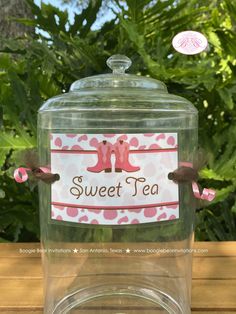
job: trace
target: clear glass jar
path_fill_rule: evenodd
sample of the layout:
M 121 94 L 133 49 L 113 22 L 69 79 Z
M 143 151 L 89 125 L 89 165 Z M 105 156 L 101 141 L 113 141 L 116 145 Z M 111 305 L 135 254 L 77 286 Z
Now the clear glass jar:
M 40 182 L 40 217 L 45 289 L 44 313 L 117 313 L 191 313 L 191 254 L 189 250 L 192 246 L 194 226 L 194 204 L 190 184 L 178 184 L 168 179 L 168 173 L 175 170 L 181 162 L 192 162 L 197 144 L 197 111 L 191 103 L 185 99 L 168 93 L 166 87 L 162 82 L 144 77 L 126 74 L 125 70 L 131 65 L 130 59 L 119 54 L 109 58 L 107 63 L 114 73 L 90 77 L 74 82 L 71 87 L 70 92 L 50 99 L 40 108 L 38 118 L 38 140 L 41 165 L 48 165 L 53 173 L 58 173 L 61 179 L 50 185 Z

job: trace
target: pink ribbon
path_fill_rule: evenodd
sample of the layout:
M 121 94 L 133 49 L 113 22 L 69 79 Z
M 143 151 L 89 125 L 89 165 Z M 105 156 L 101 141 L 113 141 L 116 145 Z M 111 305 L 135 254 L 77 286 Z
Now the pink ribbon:
M 200 193 L 198 185 L 194 180 L 192 183 L 192 188 L 194 196 L 199 199 L 206 200 L 210 202 L 215 198 L 216 194 L 216 192 L 214 190 L 205 188 L 203 189 L 202 194 Z
M 16 169 L 15 168 L 14 174 L 14 178 L 16 182 L 21 183 L 22 183 L 28 180 L 28 175 L 27 171 L 32 171 L 32 169 L 23 167 L 21 167 Z M 50 169 L 45 167 L 41 167 L 37 168 L 39 169 L 44 173 L 50 173 Z
M 192 183 L 192 187 L 193 193 L 195 197 L 195 198 L 209 201 L 210 202 L 215 199 L 216 194 L 215 190 L 206 188 L 203 189 L 202 193 L 200 193 L 199 187 L 197 183 L 198 182 L 193 181 Z M 190 162 L 180 162 L 180 166 L 190 167 L 193 168 L 193 164 Z

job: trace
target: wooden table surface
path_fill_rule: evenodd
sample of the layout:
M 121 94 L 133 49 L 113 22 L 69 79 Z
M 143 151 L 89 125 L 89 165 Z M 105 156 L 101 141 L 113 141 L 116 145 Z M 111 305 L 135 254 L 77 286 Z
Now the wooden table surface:
M 193 266 L 192 295 L 192 312 L 198 314 L 204 314 L 208 313 L 215 314 L 229 314 L 236 313 L 236 242 L 195 242 L 195 249 L 207 249 L 209 253 L 194 253 Z M 5 314 L 42 314 L 43 310 L 42 272 L 40 254 L 20 254 L 20 248 L 35 249 L 39 248 L 39 243 L 25 243 L 11 244 L 5 243 L 0 245 L 0 313 Z

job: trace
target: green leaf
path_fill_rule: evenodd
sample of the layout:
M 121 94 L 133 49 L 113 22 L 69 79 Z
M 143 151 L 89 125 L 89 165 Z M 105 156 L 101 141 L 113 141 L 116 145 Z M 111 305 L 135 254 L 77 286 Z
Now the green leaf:
M 212 169 L 209 169 L 205 168 L 201 170 L 199 174 L 202 179 L 212 179 L 222 181 L 226 180 L 225 179 L 225 178 L 221 176 Z
M 145 44 L 144 37 L 144 36 L 139 34 L 138 25 L 133 22 L 127 20 L 123 18 L 121 18 L 121 23 L 122 25 L 126 31 L 131 41 L 136 45 L 139 50 L 140 51 L 142 52 L 144 48 L 144 42 Z
M 66 32 L 66 25 L 68 22 L 68 14 L 67 10 L 63 11 L 58 8 L 53 6 L 54 5 L 44 3 L 43 1 L 41 4 L 41 8 L 34 4 L 35 3 L 31 0 L 26 0 L 29 5 L 30 5 L 32 12 L 35 16 L 35 23 L 42 29 L 52 34 L 57 34 L 61 31 Z
M 156 19 L 160 16 L 167 10 L 169 10 L 170 6 L 172 6 L 175 0 L 168 0 L 161 2 L 162 1 L 157 1 L 154 5 L 149 8 L 146 9 L 143 14 L 143 17 L 139 19 L 139 23 L 140 22 L 150 23 L 152 20 Z
M 96 0 L 92 1 L 89 1 L 87 8 L 82 11 L 81 14 L 75 14 L 74 20 L 74 24 L 70 26 L 70 32 L 72 35 L 76 35 L 79 31 L 79 33 L 81 37 L 85 37 L 88 32 L 90 31 L 91 27 L 94 23 L 96 20 L 97 15 L 102 3 L 102 0 Z
M 226 240 L 228 237 L 226 230 L 223 227 L 220 221 L 215 216 L 212 212 L 208 211 L 210 215 L 210 217 L 209 215 L 211 221 L 210 225 L 212 229 L 212 230 L 215 234 L 216 235 L 218 240 L 221 239 L 222 239 Z
M 228 231 L 228 240 L 234 241 L 233 240 L 235 239 L 236 235 L 236 231 L 234 218 L 233 211 L 228 208 L 227 207 L 224 211 L 223 209 L 222 216 L 223 220 L 227 227 Z
M 5 197 L 5 195 L 6 195 L 4 190 L 0 189 L 0 199 Z
M 148 0 L 128 0 L 126 1 L 128 8 L 128 10 L 130 14 L 131 19 L 135 22 L 139 20 L 139 19 L 142 15 L 142 13 L 141 13 L 144 8 L 149 2 Z
M 207 34 L 208 36 L 208 38 L 209 42 L 217 48 L 220 48 L 221 50 L 221 43 L 219 38 L 215 32 L 211 31 Z
M 236 201 L 232 208 L 232 212 L 235 214 L 236 214 Z
M 3 149 L 11 149 L 9 148 L 18 149 L 22 149 L 31 148 L 35 147 L 36 143 L 35 138 L 30 137 L 24 130 L 21 130 L 20 133 L 20 137 L 17 135 L 15 136 L 10 133 L 0 133 L 0 148 Z
M 228 9 L 228 12 L 234 16 L 236 19 L 236 7 L 235 3 L 230 0 L 226 0 L 224 1 Z
M 22 150 L 35 147 L 36 143 L 35 138 L 29 136 L 24 130 L 20 130 L 20 134 L 15 136 L 11 133 L 7 133 L 1 132 L 0 135 L 0 166 L 2 167 L 4 164 L 7 155 L 10 151 L 11 150 Z
M 37 26 L 37 24 L 36 20 L 33 20 L 25 18 L 11 18 L 11 20 L 18 22 L 27 26 L 35 26 L 33 27 Z
M 229 185 L 228 187 L 220 189 L 215 189 L 216 193 L 216 197 L 215 198 L 210 204 L 211 205 L 221 202 L 226 199 L 229 195 L 231 193 L 235 191 L 235 186 L 233 185 Z
M 234 103 L 231 92 L 227 89 L 223 88 L 225 89 L 218 89 L 218 92 L 220 96 L 223 101 L 231 111 L 234 107 Z
M 9 153 L 9 149 L 5 149 L 0 147 L 0 176 L 3 172 L 3 166 L 5 162 L 7 154 Z

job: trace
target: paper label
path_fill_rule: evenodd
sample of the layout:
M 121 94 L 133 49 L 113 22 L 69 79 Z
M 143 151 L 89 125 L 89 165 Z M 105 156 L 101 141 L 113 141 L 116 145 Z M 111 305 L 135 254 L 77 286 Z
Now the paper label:
M 51 172 L 60 174 L 60 180 L 52 184 L 51 219 L 77 223 L 111 225 L 148 223 L 175 219 L 179 219 L 179 204 L 178 185 L 168 179 L 168 174 L 178 168 L 178 152 L 177 133 L 147 133 L 144 134 L 51 134 Z
M 202 34 L 198 32 L 194 31 L 183 31 L 174 36 L 173 41 L 172 39 L 172 44 L 175 50 L 183 54 L 188 55 L 194 55 L 199 53 L 203 51 L 207 48 L 208 44 L 206 37 Z

